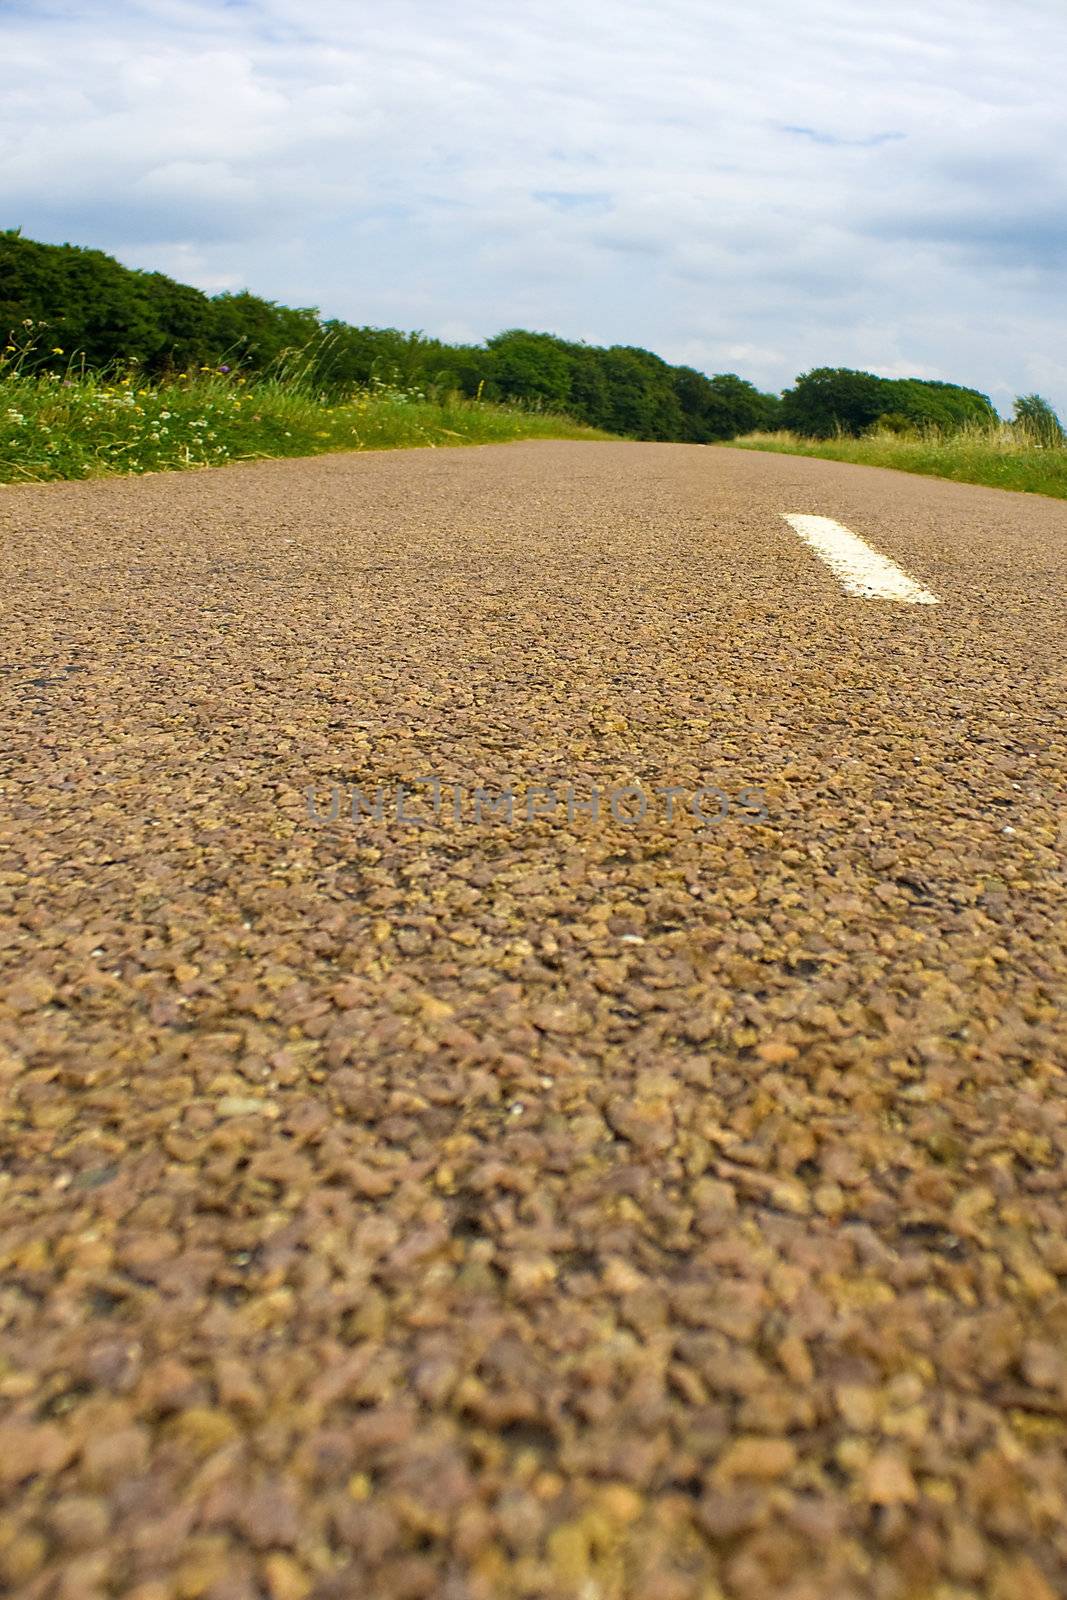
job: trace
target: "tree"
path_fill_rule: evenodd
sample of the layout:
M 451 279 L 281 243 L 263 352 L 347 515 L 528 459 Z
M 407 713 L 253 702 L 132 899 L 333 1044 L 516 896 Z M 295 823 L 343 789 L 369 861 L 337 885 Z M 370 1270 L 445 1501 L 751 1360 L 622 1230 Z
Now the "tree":
M 1067 436 L 1058 416 L 1050 403 L 1036 393 L 1015 398 L 1013 424 L 1019 431 L 1028 435 L 1036 443 L 1045 448 L 1063 447 L 1067 442 Z
M 905 418 L 913 428 L 934 427 L 947 431 L 955 431 L 969 423 L 987 424 L 996 420 L 996 414 L 989 397 L 975 390 L 940 381 L 913 378 L 889 380 L 886 413 Z M 879 425 L 884 425 L 884 419 L 879 417 Z
M 761 393 L 752 383 L 733 374 L 718 374 L 709 379 L 691 369 L 676 369 L 676 387 L 692 431 L 687 436 L 701 442 L 731 439 L 759 428 L 774 427 L 779 403 L 776 396 Z M 698 408 L 698 420 L 693 408 Z
M 570 391 L 568 408 L 576 418 L 593 426 L 606 427 L 605 420 L 610 403 L 610 379 L 604 360 L 604 350 L 578 342 L 569 346 L 570 368 Z
M 317 312 L 311 308 L 293 309 L 261 298 L 246 291 L 219 294 L 211 299 L 212 315 L 211 345 L 204 359 L 214 364 L 226 355 L 259 371 L 276 364 L 286 353 L 305 349 L 321 336 L 322 329 Z
M 486 341 L 493 356 L 490 369 L 494 385 L 503 398 L 524 400 L 529 403 L 538 403 L 551 409 L 562 409 L 568 400 L 570 387 L 570 372 L 566 344 L 552 335 L 511 328 Z
M 146 274 L 141 287 L 154 324 L 153 340 L 155 347 L 147 358 L 152 367 L 167 366 L 184 369 L 201 364 L 212 350 L 214 327 L 211 301 L 198 290 L 176 282 L 160 273 Z
M 794 387 L 783 394 L 781 416 L 783 426 L 812 437 L 830 437 L 839 432 L 855 435 L 862 433 L 883 412 L 892 409 L 889 382 L 870 373 L 845 369 L 820 368 L 799 376 Z
M 819 368 L 801 376 L 782 398 L 781 424 L 811 437 L 829 437 L 839 432 L 856 436 L 890 416 L 899 428 L 902 420 L 912 427 L 932 426 L 953 431 L 970 422 L 992 422 L 997 415 L 988 397 L 976 390 L 940 381 L 913 378 L 888 379 L 866 372 L 843 369 Z
M 672 369 L 656 355 L 638 347 L 614 346 L 603 352 L 602 361 L 608 388 L 608 402 L 602 425 L 610 431 L 637 439 L 676 440 L 685 437 L 682 409 L 672 384 Z
M 48 336 L 37 353 L 41 367 L 63 368 L 71 356 L 82 354 L 89 365 L 101 367 L 118 358 L 149 363 L 160 347 L 162 334 L 144 284 L 148 275 L 128 270 L 103 252 L 70 246 L 47 246 L 11 234 L 0 235 L 0 333 L 27 323 L 48 327 Z M 52 345 L 62 347 L 62 355 L 50 355 Z

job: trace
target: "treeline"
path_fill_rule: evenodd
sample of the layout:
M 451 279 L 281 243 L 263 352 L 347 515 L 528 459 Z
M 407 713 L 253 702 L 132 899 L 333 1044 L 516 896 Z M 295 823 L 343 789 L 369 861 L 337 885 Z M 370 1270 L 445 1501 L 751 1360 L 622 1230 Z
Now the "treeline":
M 647 350 L 628 347 L 601 348 L 522 330 L 508 330 L 480 345 L 452 345 L 422 335 L 322 319 L 314 308 L 288 308 L 246 292 L 210 296 L 161 274 L 129 269 L 102 252 L 79 247 L 40 244 L 10 232 L 0 236 L 0 331 L 46 322 L 48 339 L 36 343 L 41 366 L 64 371 L 74 354 L 92 368 L 135 361 L 149 377 L 221 365 L 252 372 L 271 372 L 299 353 L 299 367 L 317 387 L 336 394 L 376 381 L 433 395 L 452 392 L 569 413 L 578 420 L 619 434 L 648 439 L 705 442 L 776 424 L 779 400 L 733 374 L 710 378 L 693 368 L 672 366 Z
M 211 296 L 159 273 L 131 270 L 103 252 L 69 245 L 55 246 L 24 239 L 16 230 L 0 234 L 0 334 L 12 328 L 16 347 L 34 343 L 33 359 L 43 370 L 65 371 L 73 361 L 93 369 L 134 362 L 151 378 L 202 368 L 264 373 L 298 369 L 320 390 L 334 396 L 376 382 L 436 396 L 451 392 L 559 412 L 620 435 L 643 439 L 709 442 L 784 427 L 815 437 L 862 433 L 874 423 L 904 430 L 930 424 L 946 428 L 996 417 L 989 399 L 975 390 L 917 379 L 888 380 L 863 372 L 823 368 L 804 375 L 780 398 L 733 374 L 707 375 L 688 366 L 673 366 L 647 350 L 628 346 L 597 347 L 527 330 L 509 329 L 479 345 L 452 345 L 423 335 L 323 319 L 314 308 L 289 308 L 244 291 Z

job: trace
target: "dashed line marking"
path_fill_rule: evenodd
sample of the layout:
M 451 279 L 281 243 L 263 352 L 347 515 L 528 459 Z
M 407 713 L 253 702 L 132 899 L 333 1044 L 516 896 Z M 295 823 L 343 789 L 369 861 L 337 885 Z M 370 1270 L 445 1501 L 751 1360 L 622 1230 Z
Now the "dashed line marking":
M 812 515 L 782 513 L 783 518 L 836 575 L 847 593 L 857 597 L 893 600 L 904 603 L 933 605 L 940 603 L 938 597 L 921 586 L 901 569 L 844 526 L 831 518 Z

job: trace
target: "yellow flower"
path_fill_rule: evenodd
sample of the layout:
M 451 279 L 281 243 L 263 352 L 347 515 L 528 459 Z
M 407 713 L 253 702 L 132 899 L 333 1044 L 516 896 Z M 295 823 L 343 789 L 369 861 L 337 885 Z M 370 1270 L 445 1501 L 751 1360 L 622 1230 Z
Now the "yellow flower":
M 63 354 L 64 352 L 63 347 L 52 347 L 51 353 L 58 354 Z

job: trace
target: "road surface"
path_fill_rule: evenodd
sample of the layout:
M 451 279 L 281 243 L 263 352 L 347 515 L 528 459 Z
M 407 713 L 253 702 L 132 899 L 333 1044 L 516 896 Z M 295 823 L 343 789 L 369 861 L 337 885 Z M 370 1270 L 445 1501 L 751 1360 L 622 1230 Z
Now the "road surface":
M 812 460 L 674 445 L 543 444 L 343 457 L 0 493 L 5 728 L 0 829 L 0 1105 L 0 1570 L 13 1594 L 45 1600 L 563 1600 L 1053 1600 L 1067 1593 L 1067 1303 L 1063 821 L 1067 510 L 1055 502 Z M 851 590 L 833 523 L 894 569 L 923 603 Z

